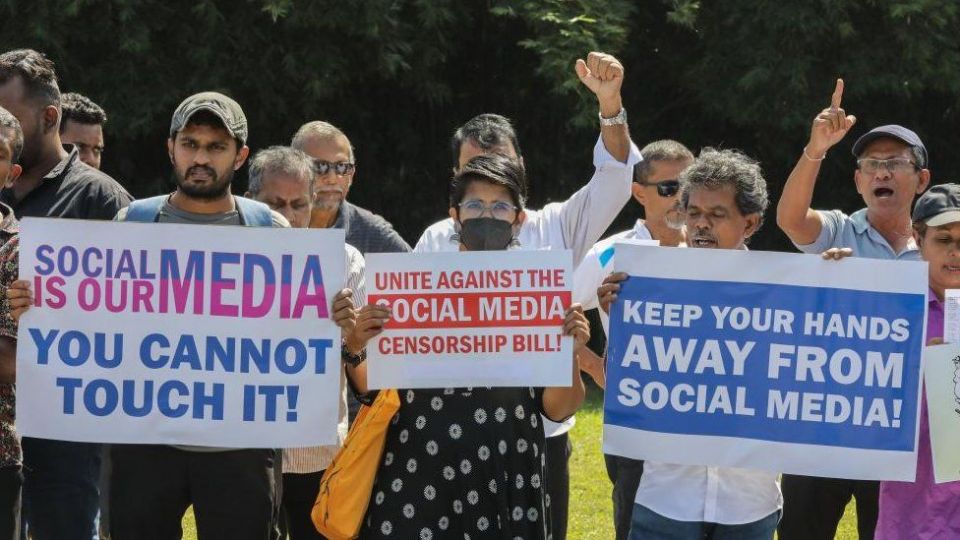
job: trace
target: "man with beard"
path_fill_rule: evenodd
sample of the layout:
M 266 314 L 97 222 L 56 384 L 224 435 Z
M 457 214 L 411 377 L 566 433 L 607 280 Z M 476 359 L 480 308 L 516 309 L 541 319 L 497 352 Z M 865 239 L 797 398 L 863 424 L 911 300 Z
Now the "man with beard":
M 23 174 L 15 181 L 8 183 L 0 193 L 0 201 L 12 207 L 16 217 L 54 217 L 80 219 L 110 219 L 133 199 L 128 192 L 110 177 L 80 161 L 77 149 L 65 150 L 59 134 L 61 96 L 53 63 L 42 54 L 32 50 L 15 50 L 0 54 L 0 105 L 16 115 L 22 127 L 24 142 L 20 162 Z M 101 455 L 101 445 L 24 437 L 22 441 L 24 481 L 23 492 L 23 511 L 31 536 L 36 540 L 89 540 L 97 535 L 95 524 L 98 507 L 98 483 Z
M 349 140 L 341 130 L 326 121 L 312 121 L 305 124 L 296 132 L 291 143 L 292 147 L 305 153 L 313 159 L 316 174 L 315 195 L 309 228 L 344 228 L 347 243 L 357 248 L 362 254 L 386 252 L 408 252 L 411 248 L 384 218 L 350 203 L 346 199 L 357 169 L 353 148 Z
M 642 160 L 634 166 L 632 196 L 643 207 L 645 219 L 638 219 L 632 229 L 615 234 L 597 243 L 587 253 L 574 273 L 573 301 L 582 304 L 585 310 L 598 308 L 596 290 L 614 266 L 615 242 L 625 240 L 658 240 L 661 246 L 675 247 L 684 243 L 683 215 L 679 206 L 679 175 L 694 161 L 694 155 L 686 146 L 674 140 L 659 140 L 646 145 L 640 152 Z M 617 540 L 626 540 L 629 530 L 634 497 L 643 471 L 643 461 L 605 453 L 604 458 L 608 475 L 613 485 L 613 498 L 614 520 Z M 601 389 L 605 387 L 605 360 L 586 348 L 578 356 L 581 369 L 589 374 Z M 608 320 L 602 311 L 600 317 L 605 333 L 608 328 Z
M 808 143 L 786 182 L 777 210 L 777 223 L 799 250 L 808 253 L 821 253 L 834 248 L 851 249 L 854 256 L 899 260 L 920 260 L 920 252 L 912 234 L 911 210 L 915 196 L 926 189 L 930 182 L 927 151 L 917 133 L 898 125 L 880 126 L 861 136 L 853 145 L 853 154 L 858 160 L 853 180 L 867 207 L 848 215 L 839 210 L 822 211 L 811 209 L 813 193 L 821 164 L 828 150 L 841 141 L 857 120 L 840 108 L 844 83 L 838 78 L 830 106 L 814 117 Z M 818 478 L 793 475 L 783 475 L 784 513 L 778 536 L 783 540 L 826 540 L 834 538 L 837 527 L 851 498 L 856 498 L 859 538 L 873 539 L 878 515 L 879 485 L 878 481 Z
M 782 502 L 776 473 L 741 468 L 680 465 L 646 461 L 635 499 L 629 538 L 635 540 L 654 538 L 669 538 L 679 540 L 705 540 L 727 538 L 750 540 L 772 540 L 779 519 Z M 686 215 L 685 222 L 688 246 L 694 248 L 745 250 L 748 240 L 759 229 L 768 201 L 767 186 L 758 163 L 733 149 L 720 151 L 707 148 L 681 175 L 681 206 Z M 628 276 L 624 273 L 614 273 L 607 277 L 597 292 L 602 309 L 606 312 L 616 298 L 620 283 Z
M 271 449 L 239 449 L 183 446 L 111 444 L 112 474 L 110 484 L 111 536 L 119 540 L 181 538 L 181 517 L 192 503 L 200 538 L 263 539 L 271 533 L 275 517 L 275 497 L 277 493 L 274 470 L 276 451 Z M 173 115 L 167 147 L 177 185 L 174 193 L 135 202 L 117 214 L 117 221 L 289 227 L 287 220 L 261 203 L 232 195 L 230 189 L 235 172 L 243 165 L 249 155 L 247 121 L 239 104 L 227 96 L 214 92 L 203 92 L 183 100 Z

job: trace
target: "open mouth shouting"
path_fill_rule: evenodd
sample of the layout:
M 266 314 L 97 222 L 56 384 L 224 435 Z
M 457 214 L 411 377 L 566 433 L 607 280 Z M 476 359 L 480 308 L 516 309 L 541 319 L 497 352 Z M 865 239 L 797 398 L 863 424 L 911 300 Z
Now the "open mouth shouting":
M 883 199 L 892 198 L 894 194 L 894 190 L 892 188 L 883 186 L 873 188 L 873 195 L 878 199 Z

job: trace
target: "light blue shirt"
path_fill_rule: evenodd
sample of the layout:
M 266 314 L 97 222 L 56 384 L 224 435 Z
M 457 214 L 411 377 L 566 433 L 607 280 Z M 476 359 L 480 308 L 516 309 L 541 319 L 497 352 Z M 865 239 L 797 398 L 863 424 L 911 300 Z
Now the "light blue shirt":
M 921 257 L 917 245 L 911 236 L 904 250 L 897 253 L 886 240 L 867 220 L 867 209 L 863 208 L 848 216 L 840 210 L 818 211 L 822 225 L 821 231 L 815 242 L 805 245 L 794 244 L 800 251 L 810 254 L 819 254 L 831 248 L 852 248 L 853 256 L 880 259 L 919 261 Z

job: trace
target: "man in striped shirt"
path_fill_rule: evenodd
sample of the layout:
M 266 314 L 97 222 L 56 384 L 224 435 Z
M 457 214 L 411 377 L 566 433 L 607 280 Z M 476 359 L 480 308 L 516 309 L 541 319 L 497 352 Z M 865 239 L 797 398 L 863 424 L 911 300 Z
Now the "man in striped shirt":
M 288 220 L 292 227 L 309 228 L 313 198 L 315 178 L 312 161 L 308 155 L 292 148 L 275 146 L 260 151 L 251 161 L 247 197 L 265 203 Z M 338 429 L 338 445 L 283 449 L 283 482 L 282 486 L 281 529 L 285 530 L 291 540 L 322 538 L 311 523 L 310 513 L 317 495 L 320 478 L 345 439 L 348 430 L 347 407 L 347 386 L 345 372 L 348 366 L 342 366 Z M 353 304 L 358 308 L 366 303 L 364 287 L 364 260 L 359 251 L 349 244 L 345 244 L 346 252 L 345 281 L 344 287 L 353 291 Z

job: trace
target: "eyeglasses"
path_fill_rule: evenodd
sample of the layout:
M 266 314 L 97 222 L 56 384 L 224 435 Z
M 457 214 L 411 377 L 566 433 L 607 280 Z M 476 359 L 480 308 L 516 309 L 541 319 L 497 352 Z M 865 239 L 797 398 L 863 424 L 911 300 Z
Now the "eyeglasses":
M 332 168 L 337 175 L 342 176 L 351 172 L 355 169 L 355 164 L 350 162 L 343 161 L 335 162 L 331 162 L 324 160 L 314 159 L 313 162 L 315 172 L 319 175 L 326 175 Z
M 458 205 L 461 219 L 473 219 L 478 218 L 488 211 L 492 217 L 500 220 L 511 221 L 516 217 L 517 206 L 501 201 L 495 202 L 489 205 L 485 205 L 481 200 L 468 200 Z
M 881 167 L 884 168 L 892 174 L 912 172 L 916 169 L 916 163 L 910 159 L 904 158 L 878 159 L 870 158 L 857 159 L 857 164 L 860 171 L 866 174 L 875 174 Z
M 667 198 L 675 196 L 679 190 L 679 182 L 676 178 L 672 180 L 667 180 L 655 183 L 640 183 L 640 185 L 647 186 L 655 186 L 657 190 L 658 195 L 662 197 Z

